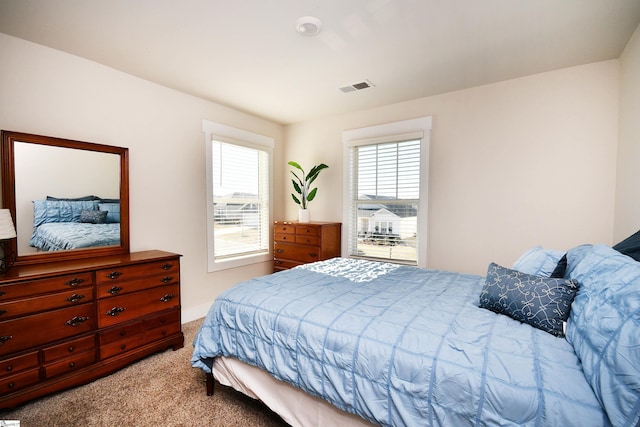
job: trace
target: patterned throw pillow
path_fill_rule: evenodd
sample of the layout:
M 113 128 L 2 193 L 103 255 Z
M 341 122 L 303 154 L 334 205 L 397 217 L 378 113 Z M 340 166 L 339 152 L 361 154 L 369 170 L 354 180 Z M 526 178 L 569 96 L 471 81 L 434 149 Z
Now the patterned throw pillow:
M 83 223 L 101 224 L 105 223 L 108 212 L 99 210 L 82 210 L 80 214 L 80 222 Z
M 550 278 L 527 274 L 491 263 L 488 269 L 486 281 L 480 296 L 480 307 L 505 315 L 559 337 L 564 337 L 563 322 L 568 319 L 572 302 L 578 289 L 578 285 L 574 280 L 558 278 Z

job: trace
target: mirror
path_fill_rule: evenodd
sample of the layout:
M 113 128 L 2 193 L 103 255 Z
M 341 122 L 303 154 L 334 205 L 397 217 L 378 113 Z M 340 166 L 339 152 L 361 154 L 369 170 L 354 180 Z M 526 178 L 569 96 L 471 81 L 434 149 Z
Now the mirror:
M 2 131 L 2 193 L 3 207 L 10 210 L 16 228 L 17 238 L 9 240 L 9 248 L 15 255 L 14 265 L 18 265 L 129 253 L 129 218 L 128 149 L 93 143 L 8 131 Z

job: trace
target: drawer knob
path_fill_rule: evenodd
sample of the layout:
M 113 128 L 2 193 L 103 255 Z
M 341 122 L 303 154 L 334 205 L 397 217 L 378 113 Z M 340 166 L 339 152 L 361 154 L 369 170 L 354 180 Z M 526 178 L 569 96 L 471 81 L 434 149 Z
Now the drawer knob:
M 67 298 L 66 297 L 66 301 L 73 303 L 75 303 L 83 299 L 84 297 L 84 295 L 75 294 L 74 292 L 74 294 Z
M 283 249 L 277 249 L 276 252 L 281 253 L 283 253 Z
M 74 368 L 75 366 L 75 362 L 70 362 L 69 365 L 70 368 Z
M 73 318 L 65 322 L 65 325 L 75 327 L 82 325 L 83 323 L 89 319 L 89 317 L 84 317 L 74 316 Z
M 6 368 L 7 373 L 8 372 L 11 372 L 13 370 L 13 366 L 12 365 L 8 365 Z
M 173 265 L 170 263 L 166 263 L 161 266 L 161 269 L 166 270 L 167 270 L 171 269 Z
M 160 280 L 165 284 L 170 282 L 173 281 L 173 277 L 167 276 L 163 278 Z
M 2 315 L 8 312 L 5 310 L 0 310 L 0 315 Z
M 68 352 L 73 352 L 75 350 L 74 346 L 69 346 L 68 348 Z
M 8 388 L 11 389 L 15 387 L 15 383 L 14 382 L 10 382 L 9 384 L 8 382 Z
M 117 316 L 121 313 L 127 309 L 123 307 L 113 307 L 113 308 L 106 312 L 105 314 L 109 316 Z
M 0 297 L 6 294 L 4 291 L 0 291 Z
M 106 292 L 112 295 L 114 295 L 118 293 L 123 289 L 122 287 L 114 286 L 107 290 Z
M 73 287 L 75 287 L 79 285 L 84 282 L 84 279 L 76 278 L 74 278 L 64 283 L 67 285 Z
M 277 265 L 282 265 L 283 263 L 283 261 L 281 260 L 276 260 L 275 263 Z
M 0 336 L 0 345 L 1 345 L 13 338 L 12 336 Z
M 313 258 L 317 257 L 317 253 L 314 253 L 313 252 L 309 253 L 310 258 L 311 257 L 315 257 Z
M 117 271 L 113 271 L 113 272 L 106 274 L 106 277 L 110 279 L 114 280 L 118 278 L 122 275 L 122 273 Z
M 165 294 L 164 296 L 160 298 L 160 301 L 164 302 L 168 302 L 172 300 L 175 296 L 176 295 L 170 294 Z

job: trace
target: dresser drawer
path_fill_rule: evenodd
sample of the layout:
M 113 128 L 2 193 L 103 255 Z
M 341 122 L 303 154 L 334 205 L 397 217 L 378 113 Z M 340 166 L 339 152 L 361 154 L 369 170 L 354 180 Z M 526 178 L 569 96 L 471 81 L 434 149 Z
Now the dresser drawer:
M 292 268 L 299 265 L 303 265 L 305 263 L 278 259 L 274 259 L 274 270 L 277 271 L 288 269 Z
M 116 340 L 100 346 L 100 356 L 101 360 L 123 353 L 140 346 L 144 344 L 144 335 L 140 323 L 138 323 L 139 328 L 137 329 L 138 333 L 133 333 L 133 330 L 129 330 L 129 333 L 116 339 Z
M 295 228 L 295 234 L 298 236 L 319 236 L 320 234 L 320 227 L 317 227 L 309 225 L 296 225 Z
M 71 306 L 92 301 L 93 299 L 93 290 L 90 288 L 82 287 L 82 288 L 35 297 L 18 299 L 8 302 L 0 303 L 0 321 L 14 317 L 32 313 Z
M 44 362 L 50 362 L 62 358 L 70 356 L 90 350 L 95 350 L 95 338 L 94 334 L 89 336 L 70 341 L 54 346 L 46 348 L 43 351 Z
M 0 378 L 0 394 L 10 393 L 39 382 L 40 376 L 38 367 L 34 369 L 22 372 L 2 378 Z
M 106 269 L 98 271 L 96 275 L 96 280 L 98 285 L 97 298 L 103 298 L 130 293 L 157 286 L 178 283 L 180 279 L 179 261 L 175 260 L 170 260 L 145 264 L 141 265 L 129 266 L 116 269 Z
M 48 312 L 0 322 L 0 338 L 4 343 L 0 345 L 0 355 L 8 354 L 34 346 L 70 337 L 93 330 L 96 326 L 96 320 L 93 316 L 93 304 L 82 304 L 73 307 L 55 310 Z
M 142 334 L 143 330 L 143 322 L 136 322 L 116 327 L 100 333 L 99 341 L 101 346 L 125 339 L 137 335 Z
M 59 291 L 89 287 L 93 285 L 93 273 L 81 273 L 83 274 L 57 276 L 57 277 L 35 280 L 7 285 L 0 285 L 0 302 L 2 302 L 13 299 L 27 297 L 45 293 Z
M 308 235 L 296 235 L 295 238 L 295 243 L 313 246 L 319 246 L 320 244 L 320 237 L 316 236 Z
M 289 234 L 275 233 L 274 236 L 274 241 L 279 242 L 289 242 L 294 243 L 296 239 L 296 238 L 295 234 Z
M 319 260 L 319 248 L 305 245 L 274 242 L 274 256 L 279 259 L 286 259 L 295 261 L 308 262 L 314 262 Z
M 295 226 L 290 224 L 286 224 L 276 223 L 274 226 L 274 234 L 295 234 Z
M 171 311 L 163 313 L 160 315 L 149 318 L 144 320 L 145 330 L 145 343 L 152 342 L 166 337 L 181 331 L 180 316 L 179 308 Z
M 12 375 L 16 373 L 30 368 L 34 368 L 38 366 L 38 352 L 32 352 L 25 355 L 15 357 L 7 359 L 0 361 L 0 377 L 8 375 Z
M 164 310 L 179 306 L 179 284 L 174 284 L 145 290 L 125 295 L 98 300 L 98 321 L 99 327 L 106 327 Z
M 76 353 L 69 357 L 56 362 L 44 365 L 45 377 L 48 378 L 55 377 L 78 369 L 91 364 L 95 362 L 96 358 L 95 350 L 91 350 L 80 353 Z

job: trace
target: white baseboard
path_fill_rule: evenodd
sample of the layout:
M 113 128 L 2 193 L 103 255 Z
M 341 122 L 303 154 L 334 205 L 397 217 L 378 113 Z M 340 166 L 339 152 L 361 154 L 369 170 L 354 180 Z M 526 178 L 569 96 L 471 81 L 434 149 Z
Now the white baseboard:
M 208 312 L 210 307 L 212 303 L 208 301 L 208 303 L 201 304 L 197 306 L 186 309 L 183 307 L 181 314 L 181 320 L 182 324 L 205 317 Z

